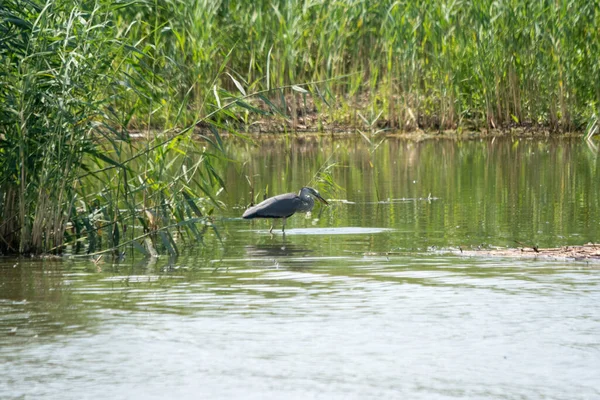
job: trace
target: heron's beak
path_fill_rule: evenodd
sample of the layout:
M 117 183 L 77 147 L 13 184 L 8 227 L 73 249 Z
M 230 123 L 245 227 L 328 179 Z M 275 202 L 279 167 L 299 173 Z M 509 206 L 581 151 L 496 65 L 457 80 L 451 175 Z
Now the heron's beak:
M 329 204 L 324 198 L 319 195 L 317 195 L 316 198 L 320 201 L 326 205 L 330 205 Z

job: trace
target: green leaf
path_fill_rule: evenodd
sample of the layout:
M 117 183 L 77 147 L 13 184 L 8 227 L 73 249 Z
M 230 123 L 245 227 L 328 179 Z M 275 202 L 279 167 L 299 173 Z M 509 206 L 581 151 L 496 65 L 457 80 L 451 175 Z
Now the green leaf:
M 32 25 L 31 23 L 25 20 L 19 18 L 13 17 L 9 17 L 4 19 L 5 22 L 9 22 L 20 28 L 29 30 L 30 28 L 31 30 Z
M 171 255 L 176 255 L 177 253 L 176 249 L 174 247 L 173 248 L 171 235 L 164 231 L 159 231 L 159 236 L 164 246 Z
M 109 164 L 119 168 L 126 168 L 126 166 L 113 159 L 102 153 L 97 150 L 93 149 L 94 150 L 88 150 L 87 153 L 102 160 Z
M 246 93 L 243 87 L 231 74 L 227 73 L 227 75 L 231 78 L 235 85 L 242 94 L 244 96 L 246 96 Z
M 265 115 L 269 115 L 270 113 L 267 112 L 259 109 L 250 105 L 247 103 L 241 100 L 238 100 L 234 103 L 242 107 L 259 114 Z
M 133 244 L 133 248 L 139 252 L 145 255 L 145 256 L 149 256 L 150 254 L 142 245 L 135 240 L 131 243 Z
M 272 110 L 278 114 L 280 114 L 281 116 L 282 113 L 277 106 L 270 101 L 267 97 L 261 94 L 258 94 L 257 97 L 259 98 L 267 104 L 270 108 Z
M 183 192 L 182 190 L 182 194 L 186 200 L 186 201 L 194 213 L 199 217 L 203 217 L 203 215 L 200 210 L 196 205 L 193 200 L 191 196 L 184 190 Z
M 216 236 L 221 243 L 223 242 L 222 239 L 221 235 L 220 235 L 218 230 L 216 226 L 214 225 L 215 224 L 211 225 L 211 227 L 213 230 Z
M 215 84 L 213 87 L 213 91 L 215 99 L 217 103 L 218 108 L 222 108 L 221 102 L 218 93 L 217 87 Z
M 120 234 L 118 226 L 118 223 L 115 223 L 114 226 L 112 234 L 113 238 L 113 245 L 114 247 L 118 247 L 120 239 Z
M 291 86 L 292 90 L 302 93 L 309 93 L 308 91 L 301 87 L 297 85 L 293 85 Z
M 223 145 L 220 135 L 217 129 L 214 125 L 209 123 L 209 128 L 215 137 L 217 141 L 218 145 L 218 148 L 223 152 L 225 151 Z

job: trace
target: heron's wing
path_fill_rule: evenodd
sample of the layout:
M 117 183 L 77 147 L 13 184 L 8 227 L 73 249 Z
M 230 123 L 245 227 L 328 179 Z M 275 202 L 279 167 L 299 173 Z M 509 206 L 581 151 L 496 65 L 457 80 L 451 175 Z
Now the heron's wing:
M 303 203 L 296 193 L 290 193 L 286 194 L 278 195 L 267 199 L 255 206 L 248 208 L 244 213 L 242 217 L 246 219 L 259 218 L 280 218 L 292 216 L 300 206 Z

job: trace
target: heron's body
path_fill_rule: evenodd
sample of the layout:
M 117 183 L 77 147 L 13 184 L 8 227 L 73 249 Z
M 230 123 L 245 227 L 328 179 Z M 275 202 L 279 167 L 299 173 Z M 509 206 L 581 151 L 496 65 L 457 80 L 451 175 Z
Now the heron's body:
M 283 218 L 283 226 L 282 231 L 285 231 L 285 220 L 297 212 L 308 212 L 312 210 L 314 206 L 314 200 L 311 196 L 314 196 L 325 204 L 328 204 L 315 189 L 308 187 L 303 187 L 298 194 L 294 193 L 281 194 L 267 199 L 255 206 L 248 208 L 244 213 L 242 217 L 245 219 L 262 218 Z

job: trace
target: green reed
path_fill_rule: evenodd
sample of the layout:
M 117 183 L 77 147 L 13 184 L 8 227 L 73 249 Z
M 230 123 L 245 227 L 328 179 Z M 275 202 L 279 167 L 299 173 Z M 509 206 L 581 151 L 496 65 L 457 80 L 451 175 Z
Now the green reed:
M 512 0 L 426 1 L 305 0 L 244 2 L 203 0 L 139 0 L 134 2 L 99 0 L 4 0 L 0 8 L 0 253 L 54 252 L 85 242 L 89 253 L 128 244 L 150 253 L 157 249 L 174 254 L 187 237 L 200 241 L 202 230 L 195 223 L 210 228 L 209 210 L 220 205 L 216 193 L 225 186 L 212 161 L 224 157 L 219 132 L 235 133 L 255 115 L 275 115 L 296 127 L 299 115 L 311 106 L 319 112 L 318 127 L 327 122 L 351 124 L 375 132 L 385 129 L 470 129 L 534 125 L 559 131 L 587 129 L 589 136 L 598 131 L 600 96 L 600 4 L 583 0 L 526 2 Z M 205 143 L 190 140 L 197 123 Z M 144 143 L 131 143 L 132 131 L 145 138 Z
M 166 103 L 164 99 L 183 91 L 179 82 L 168 82 L 159 72 L 165 70 L 164 59 L 149 54 L 146 48 L 131 40 L 113 20 L 120 6 L 102 1 L 49 1 L 40 5 L 29 1 L 13 0 L 4 2 L 1 7 L 3 41 L 0 50 L 2 84 L 0 90 L 0 253 L 60 253 L 67 249 L 74 253 L 92 254 L 108 250 L 120 253 L 119 247 L 131 246 L 146 254 L 161 252 L 175 254 L 185 241 L 198 241 L 211 226 L 210 213 L 219 204 L 215 193 L 225 185 L 212 165 L 214 158 L 223 157 L 219 133 L 211 125 L 202 144 L 191 140 L 193 124 L 166 133 L 146 132 L 146 140 L 138 143 L 132 141 L 129 129 L 140 121 L 153 121 L 157 109 L 164 118 L 164 126 L 175 125 L 181 112 L 190 102 L 186 93 Z
M 236 78 L 250 89 L 263 90 L 303 82 L 321 82 L 308 86 L 317 101 L 318 93 L 332 93 L 340 110 L 335 116 L 345 122 L 353 121 L 352 110 L 357 107 L 384 110 L 383 120 L 390 126 L 409 130 L 416 127 L 441 129 L 463 127 L 497 127 L 538 124 L 557 130 L 581 129 L 598 111 L 600 100 L 600 63 L 596 55 L 600 49 L 600 7 L 598 3 L 580 0 L 549 2 L 524 2 L 505 0 L 442 1 L 438 0 L 373 2 L 361 0 L 332 1 L 314 0 L 239 2 L 198 0 L 189 2 L 168 1 L 139 1 L 121 9 L 117 20 L 159 60 L 175 60 L 171 67 L 160 61 L 161 77 L 182 83 L 174 95 L 182 96 L 187 88 L 193 87 L 194 112 L 200 112 L 217 76 L 221 85 L 231 90 L 235 88 L 223 71 L 236 71 Z M 274 93 L 271 99 L 279 99 L 279 94 Z
M 2 252 L 29 253 L 61 245 L 77 189 L 72 179 L 78 172 L 85 154 L 93 154 L 95 150 L 91 133 L 96 117 L 101 110 L 100 104 L 110 95 L 110 90 L 98 97 L 97 88 L 107 88 L 111 82 L 107 75 L 114 53 L 103 31 L 109 23 L 94 6 L 86 10 L 49 3 L 38 5 L 30 2 L 4 2 L 2 10 L 4 40 L 2 44 L 2 116 L 0 122 L 1 147 L 0 168 L 1 187 L 0 209 L 1 213 L 0 232 Z

